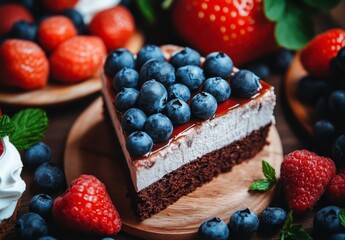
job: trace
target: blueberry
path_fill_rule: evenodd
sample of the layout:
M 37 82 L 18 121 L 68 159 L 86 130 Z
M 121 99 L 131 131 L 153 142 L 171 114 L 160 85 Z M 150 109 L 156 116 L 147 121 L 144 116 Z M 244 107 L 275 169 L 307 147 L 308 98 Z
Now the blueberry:
M 327 239 L 330 240 L 345 240 L 345 233 L 339 233 L 334 235 L 333 235 L 329 238 Z
M 261 213 L 260 217 L 259 226 L 260 231 L 265 234 L 273 234 L 277 232 L 283 225 L 287 217 L 287 214 L 285 210 L 281 208 L 277 207 L 268 207 Z
M 313 131 L 312 134 L 314 139 L 319 143 L 328 143 L 333 142 L 335 137 L 336 137 L 336 129 L 333 123 L 330 121 L 326 119 L 321 119 L 316 122 L 313 127 Z
M 135 131 L 142 130 L 145 122 L 147 118 L 146 117 L 145 113 L 141 110 L 137 108 L 131 108 L 124 113 L 121 120 L 121 124 L 124 131 L 129 134 Z
M 133 55 L 131 52 L 124 48 L 121 48 L 114 50 L 109 53 L 106 58 L 104 66 L 104 70 L 107 75 L 112 78 L 114 78 L 117 72 L 121 70 L 121 69 L 125 67 L 130 68 L 134 68 L 135 66 L 135 60 Z
M 78 34 L 82 34 L 85 33 L 86 29 L 86 25 L 84 21 L 84 19 L 80 12 L 73 8 L 69 8 L 64 10 L 60 13 L 64 16 L 65 16 L 71 20 L 76 28 L 78 32 Z
M 340 167 L 345 165 L 345 134 L 343 135 L 339 135 L 341 136 L 337 137 L 333 144 L 332 151 L 332 158 L 336 165 Z
M 185 123 L 189 121 L 191 116 L 191 112 L 190 108 L 188 104 L 182 100 L 178 99 L 174 99 L 170 101 L 169 101 L 166 106 L 166 114 L 169 118 L 173 124 L 181 124 Z
M 150 152 L 153 146 L 153 142 L 151 137 L 146 133 L 142 131 L 137 131 L 130 134 L 126 141 L 126 146 L 130 154 L 140 156 L 142 156 Z
M 113 238 L 105 237 L 107 238 L 103 238 L 100 240 L 116 240 Z
M 252 65 L 248 66 L 248 70 L 252 71 L 254 74 L 258 76 L 262 79 L 267 79 L 270 75 L 270 69 L 268 65 L 264 63 L 260 62 L 261 63 L 250 64 Z
M 37 37 L 38 28 L 37 28 L 36 24 L 28 22 L 24 20 L 20 20 L 13 24 L 11 29 L 9 33 L 9 36 L 12 38 L 22 39 L 32 41 L 36 41 Z
M 158 46 L 151 44 L 147 44 L 140 49 L 137 55 L 137 68 L 139 69 L 148 61 L 152 59 L 155 59 L 159 61 L 164 61 L 165 59 L 162 51 Z
M 45 237 L 41 237 L 37 240 L 58 240 L 56 238 L 49 236 L 43 236 Z
M 239 71 L 235 73 L 233 77 L 231 78 L 230 85 L 232 92 L 232 94 L 238 97 L 244 97 L 244 98 L 253 96 L 261 87 L 261 85 L 259 77 L 257 76 L 252 72 L 248 70 L 239 70 Z
M 193 65 L 200 66 L 200 59 L 201 57 L 199 53 L 195 50 L 188 47 L 185 47 L 185 48 L 173 54 L 169 61 L 174 67 L 175 69 L 179 69 L 177 68 L 188 65 Z
M 29 204 L 29 210 L 38 214 L 45 219 L 47 219 L 51 217 L 51 213 L 54 200 L 48 195 L 46 194 L 39 194 L 32 197 Z
M 37 168 L 34 174 L 34 180 L 35 184 L 43 190 L 43 192 L 48 193 L 52 193 L 64 187 L 65 182 L 64 181 L 64 174 L 62 170 L 57 166 L 49 162 L 45 163 L 44 163 Z
M 344 118 L 345 116 L 345 91 L 343 90 L 336 90 L 332 92 L 329 97 L 329 106 L 332 113 L 336 116 L 340 118 Z
M 115 100 L 115 106 L 117 110 L 123 113 L 124 112 L 131 108 L 135 107 L 139 95 L 139 91 L 133 88 L 122 88 L 122 90 L 116 95 Z
M 283 73 L 287 70 L 290 65 L 292 60 L 294 56 L 294 54 L 292 51 L 285 49 L 282 50 L 277 52 L 278 53 L 273 54 L 273 57 L 271 61 L 271 67 L 274 72 Z
M 157 61 L 159 60 L 152 59 L 145 63 L 143 67 L 141 68 L 140 73 L 140 83 L 141 85 L 148 81 L 153 79 L 159 82 L 165 86 L 165 87 L 169 87 L 171 85 L 175 82 L 175 70 L 173 66 L 167 62 L 163 61 Z
M 199 88 L 205 80 L 206 79 L 203 71 L 200 67 L 192 65 L 187 65 L 177 69 L 176 74 L 176 81 L 185 85 L 192 91 L 193 91 Z
M 200 226 L 198 232 L 198 236 L 199 236 L 201 240 L 227 240 L 229 237 L 229 230 L 227 224 L 219 218 L 215 217 L 214 217 L 203 222 Z
M 336 57 L 337 63 L 337 64 L 342 71 L 345 71 L 345 47 L 342 47 L 338 52 Z
M 334 88 L 339 89 L 345 89 L 345 70 L 344 70 L 339 66 L 337 57 L 335 57 L 331 59 L 330 64 L 330 68 L 332 75 L 330 80 L 334 87 Z
M 229 98 L 231 93 L 230 84 L 229 86 L 228 82 L 223 79 L 219 77 L 211 77 L 213 78 L 208 78 L 205 82 L 203 86 L 203 91 L 206 92 L 210 93 L 213 97 L 214 96 L 218 103 L 223 102 Z
M 133 88 L 137 89 L 139 84 L 139 75 L 137 71 L 133 69 L 124 67 L 126 68 L 121 69 L 115 76 L 113 82 L 113 86 L 115 90 L 119 91 L 123 88 L 125 87 L 128 88 Z
M 146 123 L 145 121 L 144 128 L 145 132 L 149 134 L 154 142 L 159 142 L 163 141 L 168 140 L 171 135 L 173 131 L 173 125 L 169 118 L 161 113 L 157 113 L 148 117 Z
M 190 105 L 193 115 L 198 118 L 205 119 L 211 118 L 215 113 L 217 109 L 217 102 L 215 98 L 210 94 L 205 92 L 202 92 L 197 94 L 193 97 Z
M 51 160 L 52 156 L 51 149 L 48 145 L 43 142 L 38 142 L 38 143 L 31 146 L 25 153 L 25 164 L 32 168 L 36 168 L 40 165 Z
M 316 110 L 316 114 L 318 119 L 325 118 L 329 118 L 327 117 L 331 116 L 331 113 L 328 102 L 328 99 L 324 96 L 325 97 L 321 97 L 316 103 L 315 110 Z
M 160 83 L 154 80 L 151 80 L 144 83 L 141 88 L 140 91 L 138 98 L 138 106 L 148 115 L 162 111 L 165 107 L 167 102 L 167 92 L 165 87 Z
M 191 94 L 189 88 L 185 85 L 180 83 L 176 83 L 172 85 L 168 88 L 168 100 L 177 99 L 175 98 L 180 99 L 186 102 L 190 99 Z
M 233 234 L 238 238 L 235 239 L 249 238 L 252 234 L 258 230 L 259 222 L 259 220 L 255 213 L 251 211 L 248 208 L 246 209 L 239 210 L 232 214 L 230 218 L 229 224 L 230 232 Z
M 307 104 L 313 105 L 325 94 L 328 87 L 328 84 L 324 81 L 308 75 L 308 76 L 303 77 L 298 83 L 297 88 L 297 96 L 300 101 Z
M 48 228 L 46 223 L 44 219 L 39 215 L 35 213 L 29 212 L 30 213 L 26 213 L 19 218 L 15 226 L 16 230 L 16 232 L 18 235 L 20 239 L 37 239 L 46 235 L 48 231 Z
M 320 236 L 329 236 L 334 234 L 343 232 L 345 231 L 345 227 L 342 226 L 340 220 L 339 213 L 340 215 L 340 208 L 335 206 L 327 206 L 318 211 L 314 216 L 313 223 L 313 228 L 316 233 Z
M 226 54 L 222 52 L 212 52 L 206 56 L 205 61 L 203 66 L 205 74 L 207 78 L 216 77 L 220 77 L 224 79 L 228 79 L 233 69 L 233 63 L 230 57 Z

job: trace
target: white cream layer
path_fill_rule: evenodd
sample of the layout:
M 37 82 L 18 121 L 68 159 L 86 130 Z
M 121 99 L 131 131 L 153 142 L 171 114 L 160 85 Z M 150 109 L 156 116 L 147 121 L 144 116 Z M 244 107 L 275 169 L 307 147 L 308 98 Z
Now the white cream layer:
M 86 23 L 89 23 L 94 15 L 96 13 L 107 8 L 109 8 L 117 5 L 120 1 L 121 0 L 79 0 L 75 7 L 76 10 L 80 12 L 83 16 Z
M 202 123 L 191 128 L 181 137 L 176 139 L 163 149 L 153 154 L 149 158 L 144 158 L 133 163 L 125 145 L 125 139 L 122 133 L 121 124 L 118 122 L 114 124 L 119 137 L 120 143 L 127 161 L 135 190 L 138 192 L 149 186 L 160 179 L 165 175 L 198 158 L 208 153 L 222 148 L 230 144 L 235 141 L 240 140 L 247 136 L 252 132 L 271 123 L 275 123 L 273 113 L 276 99 L 273 88 L 257 98 L 252 100 L 240 107 L 234 109 L 225 114 L 202 122 Z
M 22 170 L 23 165 L 21 159 L 20 155 L 18 151 L 12 143 L 10 142 L 7 136 L 1 140 L 4 148 L 4 152 L 0 157 L 0 223 L 4 220 L 10 218 L 13 214 L 17 204 L 18 200 L 22 195 L 24 191 L 26 186 L 20 175 Z

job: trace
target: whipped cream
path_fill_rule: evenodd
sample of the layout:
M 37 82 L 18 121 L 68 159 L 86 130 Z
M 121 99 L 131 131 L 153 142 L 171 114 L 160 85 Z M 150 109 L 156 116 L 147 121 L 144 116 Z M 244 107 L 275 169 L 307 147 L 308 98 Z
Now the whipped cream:
M 75 9 L 81 13 L 84 18 L 85 23 L 89 23 L 94 15 L 98 12 L 105 9 L 115 6 L 118 4 L 119 4 L 120 0 L 79 0 L 75 7 Z
M 18 200 L 22 195 L 24 191 L 26 186 L 20 175 L 22 170 L 23 165 L 21 159 L 20 155 L 18 151 L 15 147 L 9 140 L 8 136 L 7 136 L 0 140 L 2 142 L 4 150 L 0 158 L 0 223 L 4 220 L 10 218 L 13 214 L 17 204 Z

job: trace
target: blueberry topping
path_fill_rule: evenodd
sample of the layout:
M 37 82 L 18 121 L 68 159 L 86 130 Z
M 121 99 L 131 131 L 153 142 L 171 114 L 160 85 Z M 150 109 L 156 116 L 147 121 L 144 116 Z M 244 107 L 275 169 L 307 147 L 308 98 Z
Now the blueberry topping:
M 244 98 L 253 96 L 261 87 L 261 85 L 259 77 L 257 76 L 252 72 L 248 70 L 239 70 L 239 71 L 235 73 L 233 77 L 231 78 L 230 85 L 233 95 L 237 96 L 238 97 L 244 97 Z
M 9 33 L 9 36 L 12 38 L 22 39 L 32 41 L 36 41 L 37 39 L 37 35 L 38 29 L 36 24 L 32 23 L 30 23 L 24 20 L 20 20 L 13 24 L 13 25 Z
M 163 61 L 159 61 L 154 59 L 147 62 L 146 62 L 140 71 L 140 83 L 141 85 L 150 80 L 153 79 L 159 82 L 165 86 L 165 87 L 169 87 L 171 85 L 175 82 L 175 70 L 173 66 L 167 62 Z
M 205 92 L 201 92 L 201 93 L 196 94 L 193 98 L 190 105 L 193 115 L 198 118 L 205 119 L 211 118 L 215 113 L 217 109 L 217 102 L 215 98 L 210 94 Z
M 125 67 L 130 68 L 134 68 L 135 66 L 135 62 L 133 54 L 128 50 L 124 48 L 120 48 L 110 52 L 107 56 L 106 61 L 105 59 L 104 70 L 105 72 L 109 77 L 114 78 L 117 72 L 121 70 L 121 69 Z
M 162 50 L 157 46 L 152 44 L 148 44 L 148 45 L 143 46 L 139 51 L 137 55 L 137 68 L 139 69 L 148 61 L 152 59 L 155 59 L 159 61 L 164 61 L 165 59 Z
M 40 165 L 46 162 L 48 162 L 50 161 L 52 156 L 51 149 L 48 145 L 42 142 L 38 142 L 38 143 L 33 145 L 25 152 L 25 156 L 24 161 L 28 166 L 32 168 L 36 168 Z
M 39 215 L 35 213 L 29 212 L 30 213 L 26 213 L 19 218 L 15 226 L 16 230 L 16 232 L 18 235 L 20 239 L 37 239 L 46 235 L 48 231 L 48 227 L 44 219 Z
M 205 80 L 205 76 L 203 71 L 200 67 L 192 65 L 187 65 L 177 69 L 176 74 L 176 81 L 185 85 L 192 91 L 193 91 L 199 88 Z
M 268 64 L 261 62 L 256 62 L 252 64 L 251 64 L 246 68 L 251 71 L 256 75 L 260 77 L 261 79 L 265 79 L 269 77 L 270 75 L 270 69 L 268 65 Z
M 165 87 L 160 83 L 154 80 L 151 80 L 144 83 L 141 88 L 140 91 L 138 98 L 138 106 L 148 115 L 162 111 L 165 107 L 167 102 L 167 92 Z
M 61 14 L 64 16 L 65 16 L 70 19 L 73 23 L 77 30 L 79 35 L 85 33 L 86 29 L 86 25 L 84 21 L 84 19 L 80 12 L 73 8 L 70 8 L 63 10 Z
M 230 96 L 231 91 L 230 86 L 227 81 L 219 77 L 214 77 L 212 78 L 208 78 L 205 82 L 203 87 L 203 91 L 206 92 L 210 93 L 213 97 L 214 96 L 218 103 L 223 102 L 229 98 Z
M 200 59 L 201 57 L 199 53 L 195 50 L 188 47 L 185 47 L 185 48 L 173 54 L 169 62 L 173 65 L 175 69 L 179 69 L 177 68 L 188 65 L 193 65 L 200 66 Z
M 191 95 L 189 88 L 185 85 L 180 83 L 176 83 L 172 85 L 168 88 L 168 98 L 169 100 L 176 99 L 180 99 L 186 102 L 190 99 Z
M 333 144 L 332 151 L 332 158 L 338 167 L 344 166 L 345 164 L 345 135 L 339 135 L 341 136 L 337 137 Z
M 281 208 L 277 207 L 268 207 L 262 212 L 260 216 L 259 227 L 260 231 L 264 234 L 270 235 L 275 233 L 281 229 L 287 217 L 287 214 L 285 210 Z
M 149 134 L 154 142 L 161 142 L 169 139 L 173 131 L 173 125 L 169 118 L 161 113 L 157 113 L 148 117 L 146 122 L 145 123 L 144 127 L 144 131 Z
M 229 237 L 229 230 L 227 224 L 219 218 L 215 217 L 207 220 L 202 223 L 199 228 L 198 232 L 198 236 L 199 236 L 201 240 L 227 240 Z
M 207 78 L 216 77 L 220 77 L 224 79 L 228 79 L 233 69 L 233 63 L 230 57 L 226 54 L 222 52 L 214 52 L 207 55 L 203 66 L 205 74 Z
M 327 206 L 318 211 L 314 216 L 313 223 L 313 228 L 316 233 L 322 236 L 329 236 L 334 234 L 343 232 L 345 229 L 341 224 L 339 215 L 340 213 L 340 208 L 335 206 Z
M 64 174 L 62 170 L 57 166 L 49 162 L 45 163 L 44 163 L 37 168 L 35 172 L 33 178 L 36 185 L 45 193 L 53 193 L 63 188 L 65 184 Z
M 343 90 L 336 90 L 332 92 L 329 97 L 329 106 L 332 113 L 337 116 L 341 118 L 344 118 L 345 116 L 345 91 Z
M 29 204 L 29 210 L 38 214 L 43 218 L 46 219 L 50 218 L 52 213 L 52 208 L 54 200 L 48 195 L 46 194 L 39 194 L 32 197 Z
M 122 88 L 122 90 L 116 95 L 115 100 L 115 106 L 117 110 L 123 113 L 124 112 L 131 108 L 135 107 L 137 100 L 139 96 L 139 91 L 133 88 Z
M 141 131 L 137 131 L 132 133 L 131 133 L 127 139 L 126 144 L 126 146 L 130 154 L 139 156 L 143 156 L 151 151 L 153 144 L 152 138 L 145 132 Z
M 248 209 L 239 210 L 234 213 L 231 215 L 229 223 L 230 231 L 234 236 L 238 237 L 235 239 L 249 238 L 252 234 L 258 230 L 259 222 L 259 220 L 255 213 L 251 211 L 247 208 Z
M 166 106 L 166 114 L 169 118 L 173 124 L 181 124 L 185 123 L 189 121 L 191 116 L 191 112 L 190 108 L 188 104 L 182 100 L 178 99 L 174 99 L 170 101 L 169 101 Z
M 133 133 L 131 132 L 142 130 L 147 118 L 146 117 L 145 113 L 141 110 L 137 108 L 131 108 L 124 113 L 122 117 L 121 124 L 124 131 L 129 134 L 129 133 Z
M 139 84 L 139 75 L 137 71 L 133 69 L 124 67 L 126 68 L 122 68 L 115 76 L 113 82 L 113 86 L 115 90 L 119 91 L 123 88 L 133 88 L 137 89 Z

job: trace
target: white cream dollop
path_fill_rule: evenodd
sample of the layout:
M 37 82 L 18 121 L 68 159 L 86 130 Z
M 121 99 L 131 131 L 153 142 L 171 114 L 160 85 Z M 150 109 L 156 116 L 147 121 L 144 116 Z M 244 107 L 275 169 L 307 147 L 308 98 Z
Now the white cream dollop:
M 15 147 L 9 140 L 8 135 L 1 140 L 3 145 L 4 150 L 0 158 L 0 223 L 4 220 L 9 218 L 12 216 L 17 204 L 18 200 L 22 195 L 24 191 L 26 186 L 20 175 L 22 170 L 23 165 L 21 159 L 20 155 L 18 151 Z
M 84 22 L 89 23 L 91 20 L 93 16 L 93 15 L 102 10 L 112 7 L 116 5 L 121 1 L 119 0 L 79 0 L 75 7 L 75 9 L 81 13 L 84 18 Z

